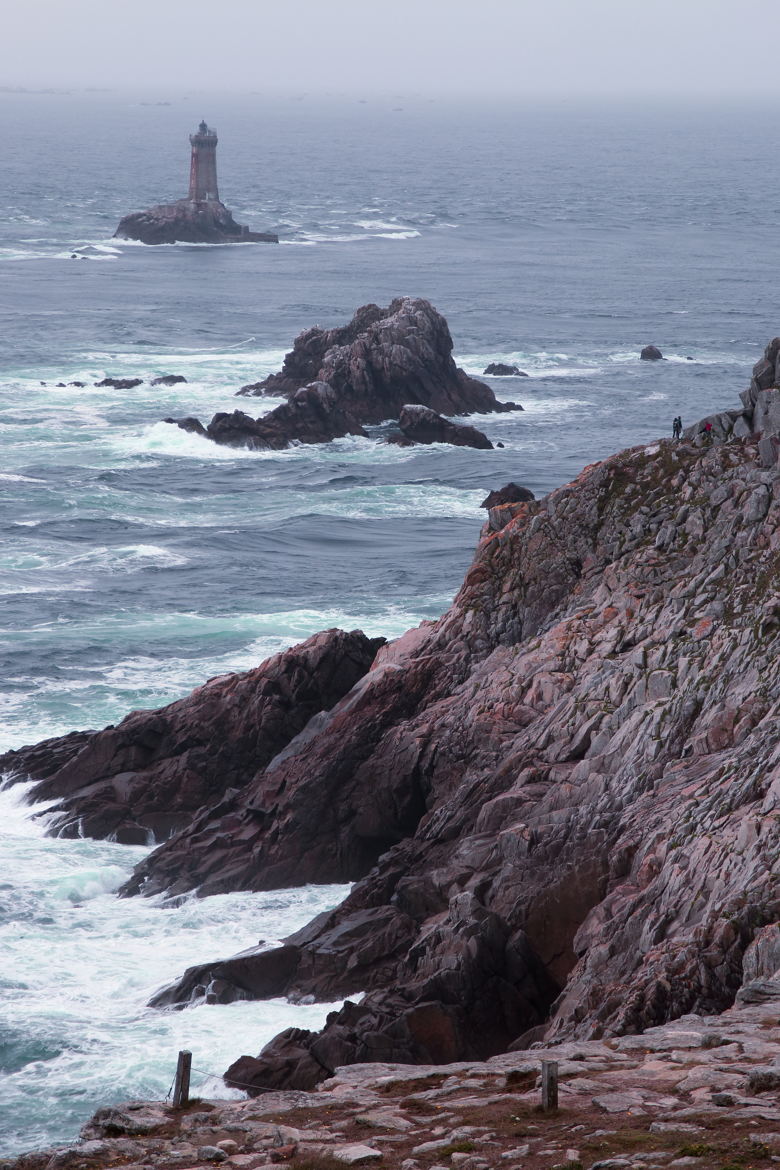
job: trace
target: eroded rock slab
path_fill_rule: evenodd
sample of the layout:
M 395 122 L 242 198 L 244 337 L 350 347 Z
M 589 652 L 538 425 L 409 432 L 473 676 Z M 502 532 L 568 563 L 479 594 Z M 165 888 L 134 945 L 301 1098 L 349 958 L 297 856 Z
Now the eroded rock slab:
M 480 1166 L 520 1166 L 532 1170 L 578 1165 L 609 1170 L 694 1164 L 700 1167 L 750 1166 L 758 1170 L 772 1170 L 780 1153 L 780 1113 L 773 1089 L 728 1098 L 714 1087 L 722 1075 L 744 1084 L 752 1071 L 758 1046 L 768 1067 L 780 1067 L 780 1028 L 776 1007 L 732 1009 L 717 1018 L 714 1026 L 733 1042 L 714 1050 L 707 1042 L 714 1020 L 699 1016 L 646 1031 L 643 1047 L 627 1055 L 607 1041 L 576 1041 L 538 1047 L 531 1052 L 503 1054 L 486 1061 L 420 1066 L 374 1063 L 341 1067 L 314 1092 L 272 1092 L 245 1100 L 200 1101 L 181 1111 L 161 1103 L 134 1102 L 101 1109 L 85 1126 L 79 1143 L 1 1160 L 2 1170 L 100 1170 L 114 1164 L 168 1170 L 221 1163 L 242 1170 L 281 1164 L 324 1164 L 336 1159 L 352 1164 L 375 1162 L 392 1170 L 412 1170 L 413 1165 L 438 1165 L 475 1170 Z M 560 1074 L 560 1110 L 546 1114 L 539 1111 L 541 1061 L 557 1060 Z M 678 1028 L 699 1035 L 700 1045 L 675 1050 L 674 1039 Z
M 220 676 L 197 688 L 190 696 L 159 710 L 131 712 L 119 725 L 99 732 L 78 732 L 31 747 L 11 751 L 0 758 L 0 770 L 9 780 L 38 780 L 29 801 L 60 799 L 54 829 L 59 835 L 110 836 L 124 842 L 145 842 L 151 836 L 162 839 L 233 790 L 245 786 L 315 715 L 336 703 L 368 669 L 382 640 L 370 640 L 361 633 L 332 630 L 317 635 L 246 673 Z

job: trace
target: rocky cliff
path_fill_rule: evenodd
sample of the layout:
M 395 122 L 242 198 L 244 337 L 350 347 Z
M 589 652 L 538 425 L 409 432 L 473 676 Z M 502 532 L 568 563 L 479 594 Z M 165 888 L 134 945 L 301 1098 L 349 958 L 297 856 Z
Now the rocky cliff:
M 437 412 L 463 414 L 521 410 L 519 405 L 499 401 L 489 387 L 457 368 L 452 357 L 453 342 L 446 321 L 427 300 L 405 297 L 394 300 L 386 309 L 371 304 L 359 308 L 348 325 L 327 331 L 315 326 L 299 335 L 280 372 L 259 383 L 243 387 L 239 394 L 269 394 L 286 396 L 287 401 L 264 416 L 254 419 L 242 411 L 219 412 L 205 428 L 196 418 L 166 420 L 222 444 L 259 449 L 283 449 L 293 442 L 318 443 L 349 435 L 366 435 L 365 426 L 397 418 L 408 404 L 419 404 Z M 438 440 L 463 443 L 465 429 L 441 419 Z M 470 428 L 469 445 L 492 446 L 484 436 Z
M 759 442 L 759 457 L 764 466 L 771 466 L 777 462 L 780 449 L 780 336 L 769 341 L 762 357 L 753 368 L 750 384 L 740 395 L 742 405 L 734 409 L 714 413 L 685 429 L 684 436 L 700 445 L 710 441 L 718 443 L 754 435 Z M 709 422 L 711 430 L 708 436 L 704 429 Z
M 317 716 L 241 787 L 197 815 L 141 865 L 126 892 L 256 890 L 314 881 L 357 881 L 347 900 L 276 949 L 202 965 L 157 997 L 157 1004 L 287 994 L 327 998 L 367 991 L 365 998 L 332 1014 L 320 1035 L 291 1030 L 229 1070 L 229 1080 L 308 1088 L 340 1065 L 364 1061 L 435 1062 L 481 1058 L 537 1039 L 626 1035 L 691 1012 L 714 1013 L 730 1005 L 744 980 L 743 955 L 758 932 L 780 912 L 780 677 L 780 471 L 763 457 L 760 435 L 724 443 L 661 442 L 616 454 L 544 498 L 491 507 L 477 554 L 451 610 L 379 651 L 370 668 L 328 711 Z
M 447 1060 L 498 1052 L 544 1022 L 550 1036 L 596 1036 L 637 1031 L 689 1011 L 717 1012 L 730 1003 L 742 981 L 742 954 L 758 927 L 777 918 L 780 796 L 780 689 L 775 664 L 779 643 L 780 476 L 760 465 L 757 444 L 745 440 L 704 449 L 667 442 L 620 453 L 542 500 L 501 507 L 454 605 L 442 619 L 381 650 L 371 670 L 316 731 L 293 742 L 223 816 L 201 820 L 150 856 L 132 888 L 258 889 L 297 881 L 360 879 L 343 906 L 290 939 L 286 948 L 218 971 L 220 994 L 315 994 L 370 992 L 362 1002 L 333 1015 L 322 1035 L 282 1035 L 257 1063 L 240 1065 L 242 1082 L 310 1084 L 338 1064 L 378 1059 Z M 184 1001 L 211 982 L 208 969 L 166 993 L 163 1002 Z
M 246 784 L 317 714 L 339 700 L 368 669 L 382 639 L 369 640 L 362 633 L 333 630 L 320 633 L 243 674 L 229 674 L 211 679 L 185 699 L 158 710 L 132 712 L 116 727 L 78 733 L 0 755 L 0 772 L 10 781 L 33 778 L 39 782 L 30 795 L 31 802 L 59 799 L 53 829 L 60 836 L 111 837 L 126 844 L 160 840 L 189 823 L 198 811 Z

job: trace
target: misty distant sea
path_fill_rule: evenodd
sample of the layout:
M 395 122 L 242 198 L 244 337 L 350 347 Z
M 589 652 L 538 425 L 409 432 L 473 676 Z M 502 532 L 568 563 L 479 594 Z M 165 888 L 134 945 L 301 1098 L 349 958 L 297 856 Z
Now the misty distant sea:
M 79 95 L 0 94 L 3 130 L 0 235 L 0 750 L 72 730 L 117 722 L 129 709 L 166 704 L 214 674 L 247 668 L 318 629 L 340 625 L 390 637 L 446 609 L 473 554 L 485 492 L 513 479 L 542 494 L 614 450 L 668 434 L 676 413 L 687 423 L 714 409 L 732 407 L 766 341 L 780 331 L 777 109 L 453 103 L 408 100 L 170 98 L 168 104 L 98 93 Z M 144 1008 L 150 993 L 194 962 L 283 936 L 343 896 L 343 889 L 321 888 L 184 901 L 117 900 L 113 893 L 145 850 L 103 842 L 48 840 L 12 790 L 1 793 L 0 953 L 0 1154 L 72 1138 L 96 1106 L 132 1096 L 165 1096 L 179 1047 L 192 1047 L 195 1093 L 220 1092 L 217 1075 L 242 1051 L 255 1051 L 284 1025 L 320 1026 L 327 1005 L 238 1004 L 163 1015 Z M 472 418 L 503 450 L 401 449 L 363 438 L 269 454 L 226 450 L 161 422 L 166 416 L 274 406 L 232 397 L 239 386 L 275 370 L 301 328 L 344 323 L 358 305 L 406 294 L 429 297 L 449 320 L 458 362 L 475 375 L 493 360 L 517 363 L 530 377 L 491 382 L 499 396 L 523 402 L 524 413 Z M 203 117 L 217 128 L 221 196 L 240 222 L 280 233 L 281 245 L 143 247 L 111 239 L 121 215 L 186 194 L 190 132 Z M 143 377 L 144 385 L 124 393 L 92 386 L 106 375 Z M 669 360 L 642 364 L 638 352 L 647 342 L 659 345 Z M 151 377 L 182 373 L 186 386 L 151 388 Z

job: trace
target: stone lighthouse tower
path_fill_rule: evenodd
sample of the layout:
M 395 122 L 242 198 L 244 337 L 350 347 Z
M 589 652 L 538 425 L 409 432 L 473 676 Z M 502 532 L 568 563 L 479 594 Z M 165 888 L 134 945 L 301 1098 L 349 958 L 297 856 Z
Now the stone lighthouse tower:
M 235 221 L 230 211 L 220 201 L 217 181 L 216 160 L 217 132 L 203 120 L 195 133 L 190 135 L 191 155 L 189 190 L 187 198 L 170 203 L 156 205 L 144 211 L 131 213 L 122 218 L 115 233 L 116 238 L 138 240 L 146 244 L 194 243 L 273 242 L 278 244 L 278 235 L 270 232 L 255 232 Z
M 218 140 L 216 131 L 208 127 L 205 121 L 201 121 L 196 133 L 190 135 L 191 151 L 191 163 L 188 199 L 196 203 L 207 202 L 219 202 L 216 165 L 216 148 Z

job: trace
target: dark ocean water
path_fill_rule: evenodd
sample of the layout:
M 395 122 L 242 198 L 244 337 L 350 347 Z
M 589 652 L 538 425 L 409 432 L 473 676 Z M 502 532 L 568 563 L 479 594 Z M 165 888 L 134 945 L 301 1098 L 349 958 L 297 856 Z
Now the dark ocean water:
M 668 434 L 675 413 L 687 422 L 735 403 L 764 344 L 779 331 L 780 218 L 775 108 L 490 105 L 394 100 L 172 98 L 165 106 L 111 94 L 0 94 L 3 130 L 0 238 L 0 748 L 118 719 L 131 708 L 167 703 L 214 673 L 251 666 L 281 647 L 331 624 L 392 636 L 447 607 L 474 552 L 484 493 L 512 478 L 543 494 L 613 450 Z M 232 398 L 239 385 L 275 370 L 301 328 L 344 323 L 358 305 L 406 294 L 429 297 L 449 321 L 458 362 L 476 374 L 492 359 L 517 362 L 531 378 L 493 381 L 497 394 L 523 402 L 524 413 L 474 419 L 504 450 L 398 449 L 360 438 L 273 454 L 226 451 L 162 423 L 165 416 L 263 405 Z M 37 922 L 52 888 L 35 878 L 56 863 L 69 875 L 55 927 L 29 927 L 19 963 L 32 973 L 0 995 L 0 1024 L 14 1053 L 14 1071 L 0 1078 L 0 1101 L 14 1110 L 12 1148 L 68 1136 L 94 1103 L 94 1092 L 74 1090 L 75 1065 L 96 979 L 107 1004 L 122 998 L 110 982 L 115 889 L 136 856 L 118 846 L 43 841 L 22 816 L 7 814 L 10 880 L 0 907 L 0 923 Z M 186 193 L 190 133 L 202 117 L 218 128 L 221 196 L 240 222 L 279 232 L 282 244 L 151 248 L 111 240 L 120 215 Z M 158 1091 L 169 1066 L 154 1048 L 154 1072 L 126 1057 L 144 1029 L 168 1031 L 142 1010 L 148 982 L 173 977 L 193 956 L 181 942 L 181 959 L 129 983 L 121 1008 L 128 1028 L 110 1051 L 116 1095 Z M 46 930 L 68 933 L 71 913 L 78 913 L 91 955 L 102 939 L 109 954 L 98 975 L 84 962 L 65 995 L 63 971 L 81 967 L 68 952 L 49 984 L 35 960 L 50 944 Z M 125 393 L 92 387 L 104 374 L 144 376 L 148 383 Z M 162 373 L 183 373 L 186 386 L 151 388 L 147 379 Z M 643 344 L 658 344 L 670 360 L 651 364 L 637 360 Z M 160 935 L 192 930 L 158 908 Z M 292 1021 L 295 1010 L 281 1006 L 265 1031 Z M 129 934 L 150 934 L 149 922 L 122 919 Z M 238 1009 L 231 1015 L 239 1048 L 247 1031 Z M 55 386 L 75 379 L 90 383 L 85 390 Z M 62 997 L 79 1008 L 62 1021 Z M 289 896 L 290 914 L 309 912 Z M 55 1034 L 61 1055 L 46 1057 Z M 39 1037 L 24 1057 L 24 1036 Z

